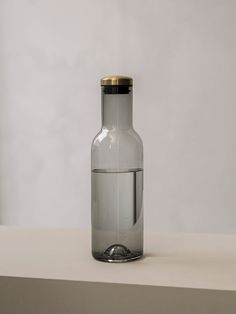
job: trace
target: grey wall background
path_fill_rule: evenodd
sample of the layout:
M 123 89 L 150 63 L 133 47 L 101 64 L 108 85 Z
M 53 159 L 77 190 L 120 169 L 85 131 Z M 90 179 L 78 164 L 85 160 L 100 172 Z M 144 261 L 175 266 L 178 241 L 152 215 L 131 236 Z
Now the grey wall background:
M 173 231 L 212 232 L 236 233 L 236 85 L 236 2 L 228 0 L 159 0 L 155 1 L 113 0 L 94 1 L 72 0 L 10 0 L 1 0 L 0 6 L 0 224 L 61 227 L 66 226 L 86 228 L 90 226 L 90 142 L 100 127 L 100 77 L 111 74 L 133 75 L 135 84 L 134 97 L 134 119 L 136 128 L 143 138 L 145 150 L 145 217 L 146 229 Z

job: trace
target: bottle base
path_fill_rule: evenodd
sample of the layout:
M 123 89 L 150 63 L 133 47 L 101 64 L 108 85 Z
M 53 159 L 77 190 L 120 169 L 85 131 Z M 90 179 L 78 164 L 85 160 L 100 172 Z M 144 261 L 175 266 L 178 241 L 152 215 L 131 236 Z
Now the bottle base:
M 133 261 L 142 258 L 143 254 L 142 250 L 138 251 L 134 251 L 132 252 L 123 245 L 119 244 L 114 244 L 109 247 L 103 252 L 92 252 L 93 257 L 97 260 L 100 261 L 114 263 L 121 263 Z

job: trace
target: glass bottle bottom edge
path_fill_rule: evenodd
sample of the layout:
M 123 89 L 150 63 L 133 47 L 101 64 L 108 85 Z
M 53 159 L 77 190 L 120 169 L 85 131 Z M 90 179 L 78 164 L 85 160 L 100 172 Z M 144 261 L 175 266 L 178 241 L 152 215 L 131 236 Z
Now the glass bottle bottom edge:
M 96 252 L 92 252 L 92 255 L 94 259 L 101 262 L 114 263 L 121 263 L 130 262 L 141 259 L 143 256 L 143 251 L 135 251 L 137 252 L 132 252 L 127 256 L 123 258 L 112 258 L 107 256 L 103 253 Z

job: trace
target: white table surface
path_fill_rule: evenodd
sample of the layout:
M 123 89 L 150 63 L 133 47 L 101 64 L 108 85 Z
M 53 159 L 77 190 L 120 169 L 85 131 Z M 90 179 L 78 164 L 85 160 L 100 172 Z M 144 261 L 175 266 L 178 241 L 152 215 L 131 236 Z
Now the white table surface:
M 92 257 L 90 251 L 90 232 L 73 229 L 41 229 L 6 227 L 0 227 L 0 276 L 53 279 L 93 282 L 144 285 L 191 288 L 226 290 L 236 291 L 236 235 L 204 234 L 175 234 L 153 233 L 145 234 L 145 257 L 138 261 L 120 264 L 112 264 L 95 261 Z

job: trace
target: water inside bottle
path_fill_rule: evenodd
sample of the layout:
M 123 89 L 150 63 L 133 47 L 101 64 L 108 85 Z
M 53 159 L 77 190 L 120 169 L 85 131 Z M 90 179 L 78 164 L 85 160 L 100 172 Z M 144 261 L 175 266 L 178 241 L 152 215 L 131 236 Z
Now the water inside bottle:
M 119 171 L 96 169 L 92 171 L 92 221 L 93 229 L 92 236 L 93 256 L 99 260 L 114 262 L 121 262 L 136 259 L 142 256 L 143 238 L 143 170 L 139 168 Z

